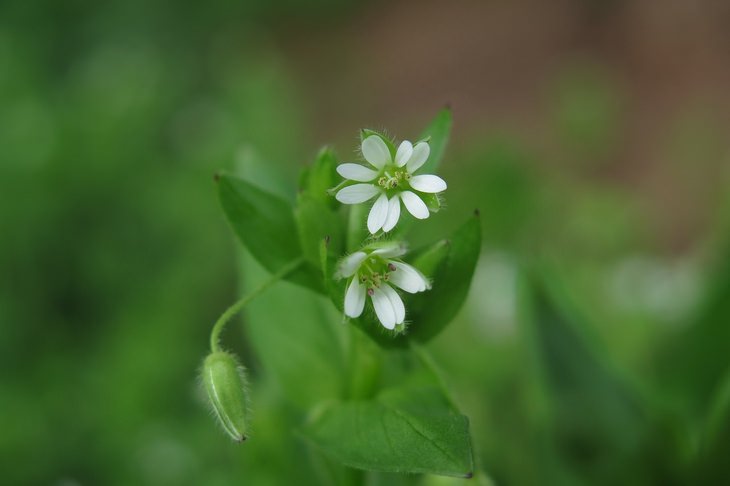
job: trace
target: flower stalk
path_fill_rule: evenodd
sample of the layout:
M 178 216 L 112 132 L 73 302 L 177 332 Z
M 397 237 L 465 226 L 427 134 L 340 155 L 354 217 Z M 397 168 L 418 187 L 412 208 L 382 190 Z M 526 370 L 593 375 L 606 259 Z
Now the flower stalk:
M 299 268 L 304 262 L 303 258 L 298 258 L 285 265 L 268 280 L 230 306 L 219 318 L 213 326 L 210 337 L 210 345 L 212 353 L 222 351 L 220 345 L 220 334 L 228 322 L 249 303 L 275 283 L 284 278 Z

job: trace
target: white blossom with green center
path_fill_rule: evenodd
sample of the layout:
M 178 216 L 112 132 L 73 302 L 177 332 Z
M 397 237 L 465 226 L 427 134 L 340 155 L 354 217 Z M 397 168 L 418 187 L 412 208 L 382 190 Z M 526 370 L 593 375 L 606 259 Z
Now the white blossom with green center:
M 370 211 L 367 222 L 368 229 L 372 235 L 381 230 L 388 232 L 394 228 L 400 217 L 400 201 L 416 219 L 427 219 L 430 213 L 428 207 L 423 200 L 421 194 L 436 194 L 445 190 L 448 186 L 443 179 L 435 175 L 413 175 L 425 163 L 430 154 L 430 145 L 426 142 L 419 142 L 414 146 L 408 141 L 402 141 L 393 158 L 388 147 L 379 135 L 371 135 L 363 140 L 361 147 L 362 155 L 372 168 L 354 163 L 341 164 L 337 168 L 337 172 L 346 179 L 360 183 L 345 186 L 336 193 L 336 199 L 344 204 L 359 204 L 370 200 L 378 196 Z
M 412 266 L 398 259 L 406 253 L 405 245 L 391 243 L 374 248 L 366 248 L 345 257 L 340 263 L 337 276 L 349 279 L 344 300 L 344 311 L 347 317 L 358 318 L 363 312 L 367 296 L 370 296 L 374 310 L 381 324 L 387 329 L 391 330 L 404 322 L 406 313 L 403 301 L 394 286 L 408 293 L 417 293 L 430 289 L 430 283 L 422 273 Z

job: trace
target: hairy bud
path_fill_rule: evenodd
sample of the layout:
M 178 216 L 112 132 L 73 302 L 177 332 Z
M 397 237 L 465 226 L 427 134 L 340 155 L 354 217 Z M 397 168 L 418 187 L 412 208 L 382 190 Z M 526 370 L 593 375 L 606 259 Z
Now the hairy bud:
M 207 356 L 204 361 L 202 369 L 202 379 L 212 408 L 223 428 L 234 441 L 241 442 L 246 439 L 248 409 L 245 370 L 231 353 L 216 351 Z

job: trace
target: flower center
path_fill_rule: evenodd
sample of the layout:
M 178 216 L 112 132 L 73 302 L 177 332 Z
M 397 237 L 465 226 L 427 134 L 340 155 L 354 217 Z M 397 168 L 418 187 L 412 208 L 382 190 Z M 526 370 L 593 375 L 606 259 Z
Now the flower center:
M 382 283 L 390 281 L 390 273 L 396 270 L 396 266 L 377 255 L 371 255 L 361 265 L 357 277 L 362 284 L 366 285 L 368 294 L 373 295 L 375 289 L 380 287 Z
M 386 190 L 391 189 L 396 189 L 411 178 L 411 174 L 404 168 L 397 168 L 393 166 L 390 166 L 385 168 L 382 175 L 379 178 L 377 182 L 379 186 Z

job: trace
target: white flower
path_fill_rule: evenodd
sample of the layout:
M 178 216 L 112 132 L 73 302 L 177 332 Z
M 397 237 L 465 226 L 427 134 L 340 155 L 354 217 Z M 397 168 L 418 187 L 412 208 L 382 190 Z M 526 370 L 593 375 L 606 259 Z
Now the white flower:
M 402 201 L 408 211 L 419 220 L 429 218 L 429 210 L 419 193 L 435 194 L 444 191 L 447 187 L 446 181 L 435 175 L 413 175 L 426 162 L 430 153 L 430 145 L 426 142 L 419 142 L 414 146 L 408 141 L 403 141 L 398 148 L 394 160 L 384 140 L 379 135 L 371 135 L 363 140 L 361 148 L 363 156 L 371 167 L 353 163 L 345 163 L 338 166 L 336 171 L 344 178 L 358 183 L 344 187 L 337 192 L 336 199 L 344 204 L 357 204 L 365 202 L 377 196 L 376 200 L 370 211 L 367 222 L 368 229 L 372 235 L 381 229 L 386 233 L 394 228 L 400 216 L 400 202 Z
M 397 259 L 407 251 L 404 245 L 389 243 L 389 244 L 363 249 L 344 258 L 339 265 L 337 277 L 349 279 L 344 300 L 344 311 L 347 317 L 358 318 L 363 312 L 367 296 L 370 296 L 375 313 L 383 326 L 390 331 L 405 320 L 405 307 L 401 298 L 391 284 L 408 293 L 416 293 L 430 289 L 430 282 L 419 270 Z

